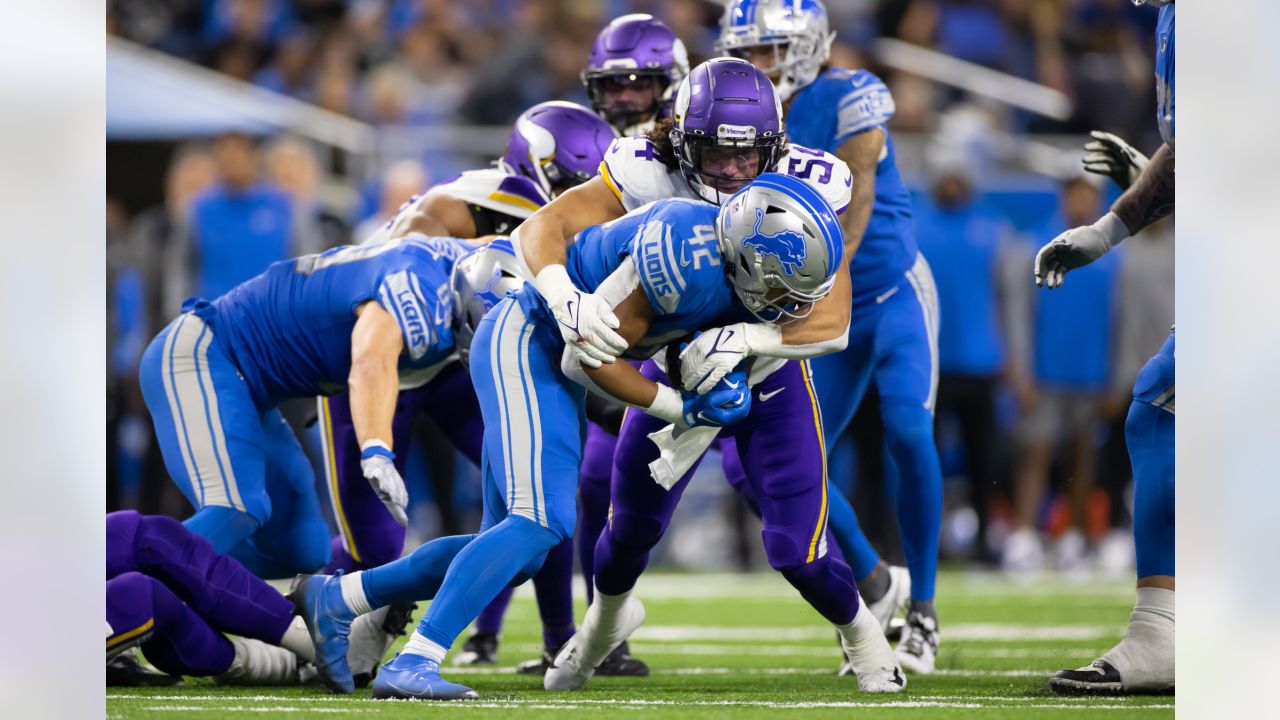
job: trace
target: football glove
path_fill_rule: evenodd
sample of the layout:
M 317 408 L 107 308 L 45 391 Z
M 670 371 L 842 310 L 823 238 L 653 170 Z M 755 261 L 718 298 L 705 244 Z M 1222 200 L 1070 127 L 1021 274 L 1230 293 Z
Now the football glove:
M 690 427 L 723 427 L 743 419 L 749 413 L 751 405 L 751 391 L 747 384 L 747 374 L 745 368 L 739 368 L 728 374 L 716 383 L 709 393 L 701 394 L 683 390 L 683 423 Z
M 393 462 L 395 455 L 387 446 L 379 441 L 368 441 L 362 450 L 361 457 L 361 469 L 364 476 L 368 481 L 379 499 L 402 527 L 407 526 L 407 493 L 404 482 Z
M 1093 225 L 1069 229 L 1041 248 L 1035 257 L 1034 272 L 1036 285 L 1053 289 L 1061 286 L 1067 272 L 1090 263 L 1107 252 L 1116 244 L 1128 237 L 1128 230 L 1122 221 L 1113 213 L 1109 213 Z
M 776 326 L 764 323 L 737 323 L 696 334 L 692 342 L 682 346 L 680 354 L 681 384 L 684 389 L 704 394 L 709 392 L 728 374 L 742 363 L 745 358 L 767 351 L 775 351 L 781 340 L 780 332 Z
M 1099 131 L 1092 131 L 1091 136 L 1095 139 L 1084 146 L 1086 153 L 1082 161 L 1087 171 L 1095 174 L 1109 176 L 1123 189 L 1127 190 L 1130 186 L 1141 174 L 1149 162 L 1149 158 L 1113 134 Z
M 574 285 L 563 265 L 547 265 L 538 275 L 533 283 L 553 313 L 565 343 L 574 349 L 582 364 L 595 369 L 605 363 L 611 363 L 628 348 L 628 343 L 615 331 L 620 324 L 607 301 L 597 294 L 583 292 Z

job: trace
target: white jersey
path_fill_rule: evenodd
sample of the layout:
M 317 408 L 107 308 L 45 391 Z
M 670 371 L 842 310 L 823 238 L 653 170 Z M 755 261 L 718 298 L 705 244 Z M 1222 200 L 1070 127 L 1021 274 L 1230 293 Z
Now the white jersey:
M 524 220 L 550 200 L 536 182 L 522 175 L 510 173 L 500 167 L 493 167 L 485 169 L 466 171 L 455 177 L 431 187 L 426 193 L 415 197 L 401 207 L 397 215 L 415 211 L 418 206 L 429 198 L 440 196 L 450 197 L 518 220 Z M 362 242 L 367 243 L 381 242 L 390 239 L 390 232 L 395 223 L 395 217 Z
M 680 170 L 667 167 L 657 156 L 652 141 L 646 137 L 627 137 L 615 139 L 606 153 L 601 166 L 601 175 L 628 212 L 659 199 L 674 197 L 703 200 L 688 184 Z M 852 176 L 846 163 L 829 153 L 792 144 L 773 170 L 794 176 L 809 183 L 828 201 L 837 213 L 841 213 L 850 205 Z

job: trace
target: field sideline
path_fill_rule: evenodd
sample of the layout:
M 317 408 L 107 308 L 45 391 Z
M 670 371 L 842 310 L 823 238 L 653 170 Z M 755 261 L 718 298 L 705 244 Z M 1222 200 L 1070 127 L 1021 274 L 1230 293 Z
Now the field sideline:
M 860 696 L 852 679 L 834 677 L 839 658 L 833 630 L 776 574 L 710 575 L 656 574 L 642 578 L 636 594 L 646 603 L 647 621 L 632 641 L 633 654 L 649 662 L 655 675 L 644 679 L 597 678 L 585 692 L 554 695 L 541 690 L 540 679 L 515 675 L 512 666 L 538 654 L 540 639 L 532 591 L 523 586 L 511 606 L 498 667 L 473 670 L 454 669 L 446 676 L 477 688 L 482 698 L 468 703 L 372 702 L 367 688 L 349 697 L 332 696 L 319 686 L 287 689 L 221 688 L 197 679 L 175 688 L 111 688 L 107 695 L 107 718 L 241 718 L 300 713 L 327 717 L 420 718 L 430 711 L 451 718 L 520 718 L 589 717 L 620 710 L 637 720 L 698 716 L 704 718 L 793 715 L 809 718 L 885 717 L 912 718 L 1172 718 L 1173 697 L 1074 699 L 1050 694 L 1045 677 L 1053 670 L 1085 664 L 1120 638 L 1132 603 L 1132 581 L 1074 580 L 1049 575 L 1032 584 L 1012 584 L 998 576 L 947 571 L 938 579 L 943 640 L 938 673 L 928 677 L 909 676 L 907 692 L 891 696 Z

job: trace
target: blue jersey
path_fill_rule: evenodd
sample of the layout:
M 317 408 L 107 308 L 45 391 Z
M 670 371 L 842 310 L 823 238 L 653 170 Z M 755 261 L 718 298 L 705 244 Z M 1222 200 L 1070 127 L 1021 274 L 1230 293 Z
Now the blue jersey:
M 473 247 L 455 238 L 429 238 L 417 235 L 380 244 L 343 247 L 271 265 L 266 271 L 211 302 L 197 302 L 195 313 L 211 324 L 216 341 L 238 367 L 259 407 L 270 407 L 287 398 L 330 394 L 344 389 L 351 366 L 351 336 L 356 320 L 355 309 L 364 302 L 376 301 L 398 320 L 406 347 L 399 360 L 402 372 L 425 368 L 448 359 L 454 349 L 449 278 L 455 260 Z
M 895 106 L 888 89 L 878 77 L 864 70 L 853 71 L 830 69 L 796 93 L 787 114 L 786 129 L 790 140 L 801 145 L 834 153 L 838 147 L 855 135 L 877 128 L 884 130 L 886 137 L 885 150 L 877 166 L 874 206 L 861 243 L 850 265 L 855 302 L 872 298 L 897 285 L 916 260 L 917 248 L 912 229 L 912 208 L 910 194 L 897 169 L 895 148 L 886 125 L 894 114 Z
M 1174 144 L 1175 130 L 1175 50 L 1174 46 L 1175 34 L 1175 4 L 1170 4 L 1161 8 L 1157 25 L 1157 51 L 1155 65 L 1157 96 L 1157 121 L 1163 141 L 1172 148 Z
M 623 355 L 630 359 L 646 359 L 674 340 L 706 328 L 751 318 L 737 300 L 724 269 L 715 228 L 719 208 L 701 201 L 672 198 L 645 205 L 619 219 L 581 231 L 568 251 L 566 269 L 577 288 L 594 293 L 613 274 L 634 272 L 655 313 L 647 334 Z M 542 301 L 527 285 L 520 300 L 526 312 L 544 322 L 555 323 L 548 311 L 534 307 Z
M 285 193 L 265 183 L 238 192 L 218 185 L 201 196 L 193 204 L 191 224 L 199 258 L 196 293 L 208 297 L 218 296 L 261 272 L 272 263 L 289 257 L 293 222 L 292 202 Z

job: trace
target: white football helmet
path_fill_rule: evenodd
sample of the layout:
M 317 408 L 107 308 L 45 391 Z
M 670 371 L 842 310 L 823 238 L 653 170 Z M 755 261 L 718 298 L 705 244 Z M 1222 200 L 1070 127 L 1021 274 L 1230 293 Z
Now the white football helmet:
M 720 39 L 716 42 L 716 50 L 727 55 L 735 55 L 740 49 L 773 44 L 778 61 L 774 67 L 763 70 L 767 73 L 780 75 L 775 83 L 779 99 L 784 102 L 800 89 L 814 81 L 827 61 L 835 33 L 829 30 L 828 16 L 821 0 L 730 0 L 722 19 Z
M 486 313 L 511 292 L 523 287 L 522 269 L 509 239 L 501 238 L 477 248 L 457 260 L 452 271 L 450 284 L 453 297 L 455 346 L 464 365 L 469 365 L 469 351 L 477 326 Z

